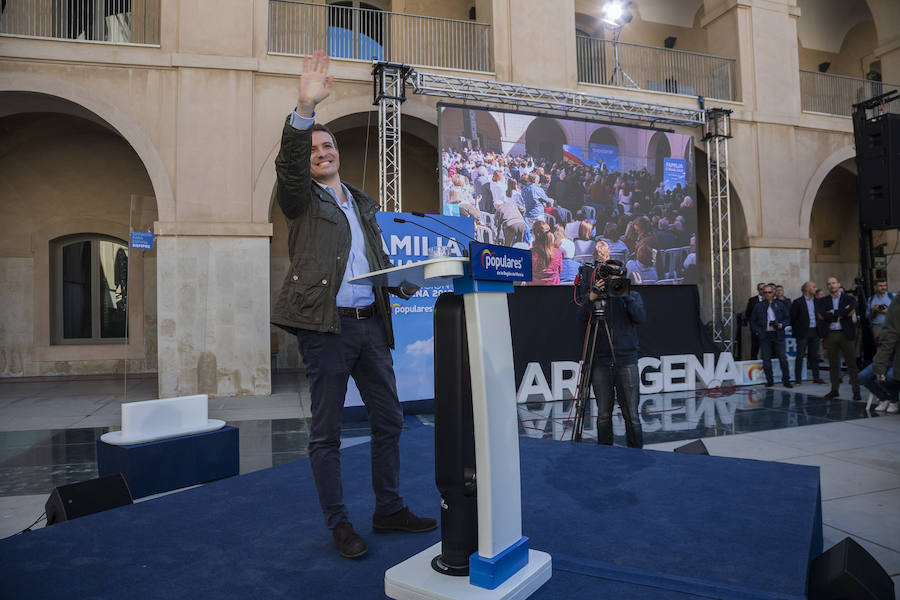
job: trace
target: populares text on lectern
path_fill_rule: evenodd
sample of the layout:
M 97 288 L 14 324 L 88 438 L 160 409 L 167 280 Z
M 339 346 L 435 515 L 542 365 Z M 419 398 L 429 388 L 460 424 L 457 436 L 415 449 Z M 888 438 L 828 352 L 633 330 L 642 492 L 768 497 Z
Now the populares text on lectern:
M 440 257 L 370 273 L 350 280 L 395 287 L 407 282 L 426 288 L 453 284 L 453 294 L 442 294 L 435 306 L 435 433 L 436 480 L 441 496 L 442 541 L 385 571 L 385 593 L 393 599 L 526 599 L 551 577 L 551 556 L 529 548 L 529 539 L 522 535 L 521 489 L 515 383 L 508 309 L 506 295 L 513 292 L 513 282 L 531 280 L 531 258 L 530 251 L 474 242 L 470 244 L 469 257 Z M 475 542 L 477 522 L 477 551 L 462 557 L 460 552 Z M 474 472 L 466 455 L 472 452 L 470 440 L 474 438 Z M 478 515 L 472 513 L 473 498 Z M 467 398 L 471 389 L 471 409 Z

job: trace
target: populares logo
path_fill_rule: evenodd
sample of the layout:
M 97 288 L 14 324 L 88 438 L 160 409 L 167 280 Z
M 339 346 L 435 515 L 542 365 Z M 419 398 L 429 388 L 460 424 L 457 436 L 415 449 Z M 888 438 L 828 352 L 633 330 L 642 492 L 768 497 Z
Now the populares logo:
M 391 306 L 391 313 L 393 314 L 397 314 L 398 310 L 402 307 L 402 305 L 398 303 L 392 303 Z
M 488 249 L 484 249 L 481 253 L 481 266 L 485 269 L 491 268 L 500 269 L 514 269 L 521 270 L 523 267 L 523 260 L 520 258 L 514 258 L 504 255 L 496 255 Z
M 483 249 L 481 253 L 481 264 L 482 268 L 487 268 L 487 264 L 489 260 L 494 254 L 494 253 L 487 249 Z

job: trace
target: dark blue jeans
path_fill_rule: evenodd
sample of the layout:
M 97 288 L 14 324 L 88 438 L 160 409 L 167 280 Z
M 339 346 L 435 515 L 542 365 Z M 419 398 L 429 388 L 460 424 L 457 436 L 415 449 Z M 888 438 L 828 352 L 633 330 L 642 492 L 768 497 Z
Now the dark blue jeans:
M 897 402 L 900 397 L 900 382 L 894 379 L 893 367 L 889 367 L 886 373 L 885 381 L 879 383 L 873 371 L 873 365 L 869 364 L 866 368 L 859 372 L 858 378 L 861 385 L 874 394 L 879 401 L 886 400 L 890 402 Z
M 618 401 L 625 422 L 627 447 L 642 448 L 642 429 L 638 409 L 640 397 L 639 390 L 639 373 L 637 364 L 618 365 L 614 367 L 595 363 L 592 370 L 592 384 L 598 408 L 597 422 L 598 440 L 600 444 L 613 445 L 613 436 L 612 415 L 615 401 Z
M 820 379 L 819 366 L 819 348 L 820 338 L 814 329 L 810 328 L 806 336 L 802 337 L 796 338 L 797 346 L 795 362 L 795 380 L 799 383 L 801 380 L 802 367 L 804 355 L 807 359 L 807 366 L 812 375 L 813 379 Z
M 767 383 L 773 383 L 773 373 L 771 362 L 773 355 L 778 358 L 781 370 L 782 377 L 782 381 L 787 384 L 790 380 L 790 376 L 788 364 L 786 356 L 785 341 L 784 336 L 778 336 L 777 332 L 766 332 L 760 339 L 760 351 Z
M 299 349 L 305 365 L 311 393 L 311 423 L 308 449 L 310 464 L 327 527 L 332 529 L 348 519 L 348 511 L 343 502 L 340 448 L 342 414 L 349 376 L 353 376 L 367 410 L 371 431 L 371 451 L 372 483 L 376 498 L 375 513 L 387 516 L 402 509 L 404 505 L 399 493 L 399 438 L 403 425 L 403 414 L 397 394 L 392 358 L 380 317 L 376 316 L 361 321 L 351 317 L 341 317 L 342 332 L 338 334 L 298 330 Z

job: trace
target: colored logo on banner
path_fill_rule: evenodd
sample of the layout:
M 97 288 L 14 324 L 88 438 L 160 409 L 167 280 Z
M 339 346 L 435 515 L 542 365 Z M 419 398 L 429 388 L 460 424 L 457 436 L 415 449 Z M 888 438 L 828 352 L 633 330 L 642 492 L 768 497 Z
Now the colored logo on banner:
M 470 246 L 470 256 L 479 258 L 472 261 L 472 279 L 503 281 L 530 281 L 532 277 L 531 251 L 503 246 L 472 242 Z

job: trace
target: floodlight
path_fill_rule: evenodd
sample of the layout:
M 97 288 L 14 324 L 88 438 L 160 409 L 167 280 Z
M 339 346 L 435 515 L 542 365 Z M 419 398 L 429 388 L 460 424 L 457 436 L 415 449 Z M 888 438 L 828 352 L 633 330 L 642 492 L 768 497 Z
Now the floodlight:
M 622 25 L 623 21 L 622 19 L 624 10 L 622 3 L 616 0 L 611 0 L 605 4 L 602 10 L 604 22 L 614 27 L 618 27 Z

